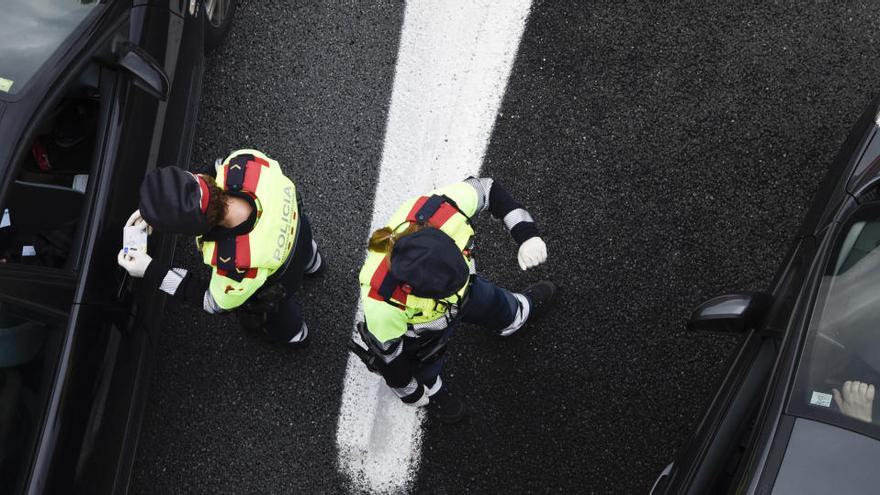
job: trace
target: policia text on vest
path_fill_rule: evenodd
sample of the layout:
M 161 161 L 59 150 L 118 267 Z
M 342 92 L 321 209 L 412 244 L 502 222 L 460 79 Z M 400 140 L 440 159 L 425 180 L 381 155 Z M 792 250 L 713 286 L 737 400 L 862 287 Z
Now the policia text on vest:
M 126 226 L 137 226 L 148 231 L 155 229 L 171 233 L 194 235 L 204 263 L 212 268 L 210 280 L 206 282 L 184 269 L 164 266 L 142 251 L 122 250 L 118 256 L 118 263 L 134 277 L 142 277 L 146 283 L 182 300 L 201 306 L 209 313 L 235 310 L 245 328 L 262 333 L 272 341 L 294 347 L 302 347 L 308 343 L 309 331 L 293 294 L 300 286 L 303 275 L 315 275 L 323 270 L 323 262 L 313 239 L 308 218 L 299 209 L 295 184 L 282 173 L 278 163 L 257 150 L 237 150 L 216 164 L 214 175 L 194 174 L 175 167 L 159 168 L 147 174 L 140 189 L 140 207 L 129 219 Z
M 369 253 L 359 275 L 365 322 L 357 326 L 364 347 L 354 339 L 349 348 L 361 358 L 371 371 L 381 374 L 389 387 L 405 403 L 416 406 L 427 405 L 436 418 L 449 423 L 460 421 L 465 416 L 465 406 L 441 379 L 446 347 L 459 322 L 476 324 L 492 330 L 505 337 L 512 335 L 544 309 L 555 294 L 554 284 L 545 281 L 532 285 L 521 293 L 513 293 L 499 287 L 477 274 L 473 257 L 475 233 L 471 223 L 471 216 L 487 210 L 503 222 L 519 246 L 518 260 L 523 271 L 546 261 L 547 250 L 531 215 L 496 182 L 488 178 L 470 178 L 438 189 L 426 195 L 410 199 L 401 206 L 384 227 L 371 235 Z

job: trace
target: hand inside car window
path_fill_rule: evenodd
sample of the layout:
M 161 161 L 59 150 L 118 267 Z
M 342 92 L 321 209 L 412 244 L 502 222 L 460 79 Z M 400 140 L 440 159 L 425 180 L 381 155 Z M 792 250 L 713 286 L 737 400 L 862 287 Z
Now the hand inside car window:
M 833 389 L 833 396 L 835 402 L 842 413 L 853 418 L 868 422 L 872 422 L 872 415 L 873 403 L 875 396 L 875 385 L 857 381 L 846 381 L 842 388 L 842 392 L 837 389 Z

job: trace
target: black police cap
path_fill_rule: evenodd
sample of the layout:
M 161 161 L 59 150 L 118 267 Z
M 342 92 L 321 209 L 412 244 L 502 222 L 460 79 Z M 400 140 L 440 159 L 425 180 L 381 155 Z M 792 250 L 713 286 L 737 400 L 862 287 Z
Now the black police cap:
M 390 270 L 395 278 L 411 287 L 411 292 L 414 296 L 434 299 L 441 299 L 452 295 L 464 286 L 469 276 L 469 268 L 459 248 L 449 236 L 435 228 L 427 227 L 417 232 L 406 236 L 395 243 L 391 253 Z
M 200 180 L 190 173 L 177 167 L 170 166 L 153 170 L 146 175 L 140 189 L 140 214 L 148 224 L 161 231 L 183 234 L 198 235 L 208 232 L 211 228 L 202 207 L 202 194 L 207 194 L 207 188 L 202 191 Z

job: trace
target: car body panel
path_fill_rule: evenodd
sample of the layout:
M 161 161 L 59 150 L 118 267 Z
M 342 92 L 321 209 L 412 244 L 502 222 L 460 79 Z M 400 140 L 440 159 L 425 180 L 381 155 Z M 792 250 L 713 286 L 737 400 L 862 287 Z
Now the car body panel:
M 204 16 L 185 13 L 190 1 L 175 0 L 126 2 L 119 0 L 102 3 L 94 17 L 63 44 L 51 60 L 14 99 L 0 102 L 0 198 L 5 197 L 18 163 L 29 150 L 36 123 L 61 100 L 62 93 L 88 64 L 99 63 L 101 95 L 98 137 L 87 198 L 88 206 L 82 220 L 80 251 L 70 254 L 75 271 L 42 269 L 36 273 L 31 266 L 0 266 L 0 301 L 24 305 L 24 310 L 49 316 L 68 326 L 33 465 L 22 490 L 28 493 L 62 492 L 113 493 L 126 491 L 141 421 L 155 342 L 166 297 L 162 293 L 133 283 L 116 264 L 116 255 L 121 243 L 121 226 L 137 205 L 137 190 L 144 174 L 157 166 L 189 163 L 204 66 Z M 111 50 L 115 39 L 133 41 L 157 61 L 172 82 L 168 100 L 161 103 L 134 85 L 129 75 L 114 66 Z M 150 237 L 148 250 L 155 259 L 171 262 L 176 237 L 157 233 Z
M 799 291 L 799 296 L 781 344 L 780 352 L 768 387 L 764 395 L 754 435 L 749 443 L 747 460 L 740 468 L 735 485 L 731 487 L 730 492 L 766 494 L 772 492 L 781 464 L 784 459 L 795 418 L 785 413 L 789 395 L 794 379 L 816 296 L 826 263 L 833 249 L 840 222 L 855 210 L 859 204 L 848 194 L 838 204 L 829 206 L 831 220 L 817 236 L 815 254 L 810 261 L 809 271 Z
M 853 127 L 813 200 L 791 250 L 776 275 L 770 289 L 774 301 L 761 327 L 747 334 L 696 430 L 674 461 L 666 479 L 651 493 L 771 493 L 786 458 L 790 438 L 795 433 L 795 425 L 800 419 L 788 414 L 787 404 L 821 278 L 841 225 L 859 206 L 856 196 L 869 184 L 874 184 L 880 174 L 880 135 L 877 128 L 879 97 L 872 100 Z M 742 461 L 726 487 L 714 484 L 737 451 L 739 447 Z M 756 336 L 773 341 L 774 350 L 769 360 L 773 365 L 768 367 L 766 354 L 759 359 L 759 350 L 769 347 L 754 344 Z M 765 384 L 755 389 L 749 376 L 763 376 Z M 732 428 L 729 421 L 738 417 L 749 424 Z
M 823 262 L 827 257 L 831 248 L 831 233 L 836 223 L 832 220 L 813 242 L 814 254 L 804 260 L 805 276 L 797 294 L 791 314 L 783 333 L 778 356 L 767 388 L 763 395 L 754 433 L 749 441 L 748 456 L 736 476 L 737 492 L 760 493 L 769 493 L 788 438 L 792 418 L 783 414 L 788 395 L 788 388 L 792 382 L 797 363 L 798 352 L 803 343 L 804 332 L 795 330 L 806 328 L 811 314 L 816 291 L 821 279 Z M 845 211 L 856 203 L 847 195 L 838 208 Z M 840 216 L 835 212 L 834 218 Z
M 807 272 L 815 252 L 813 237 L 807 237 L 796 242 L 784 263 L 776 275 L 770 289 L 773 299 L 765 324 L 769 330 L 760 331 L 752 330 L 747 333 L 737 353 L 730 362 L 716 394 L 690 439 L 678 457 L 670 474 L 664 493 L 700 493 L 712 485 L 720 473 L 713 462 L 703 462 L 708 455 L 717 463 L 718 458 L 733 453 L 735 438 L 746 427 L 745 423 L 754 415 L 757 403 L 731 412 L 731 406 L 746 397 L 760 397 L 771 373 L 782 333 L 771 329 L 788 326 Z
M 819 422 L 801 418 L 796 418 L 778 476 L 771 492 L 775 495 L 801 495 L 839 493 L 864 494 L 875 493 L 880 485 L 880 469 L 877 469 L 877 462 L 880 457 L 880 442 L 872 438 Z

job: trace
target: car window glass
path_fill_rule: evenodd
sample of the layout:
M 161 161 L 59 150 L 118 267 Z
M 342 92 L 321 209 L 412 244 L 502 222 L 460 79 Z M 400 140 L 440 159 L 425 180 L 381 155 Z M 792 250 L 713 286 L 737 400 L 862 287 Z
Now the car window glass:
M 63 97 L 40 121 L 34 134 L 28 138 L 25 146 L 29 149 L 17 165 L 17 172 L 0 209 L 0 263 L 17 263 L 58 268 L 65 267 L 76 242 L 86 204 L 86 193 L 94 160 L 97 140 L 100 98 L 97 65 L 90 65 L 64 93 Z
M 0 18 L 0 93 L 16 94 L 46 62 L 62 43 L 100 2 L 96 0 L 3 0 L 3 14 Z
M 64 331 L 59 325 L 48 324 L 21 316 L 10 305 L 0 304 L 0 486 L 5 491 L 20 491 L 25 481 L 34 457 L 38 436 L 41 430 L 62 346 Z
M 803 410 L 819 414 L 824 420 L 857 428 L 861 425 L 875 431 L 869 424 L 878 422 L 877 397 L 876 389 L 880 386 L 880 208 L 870 207 L 859 211 L 839 232 L 819 286 L 819 290 L 794 399 L 801 404 Z

